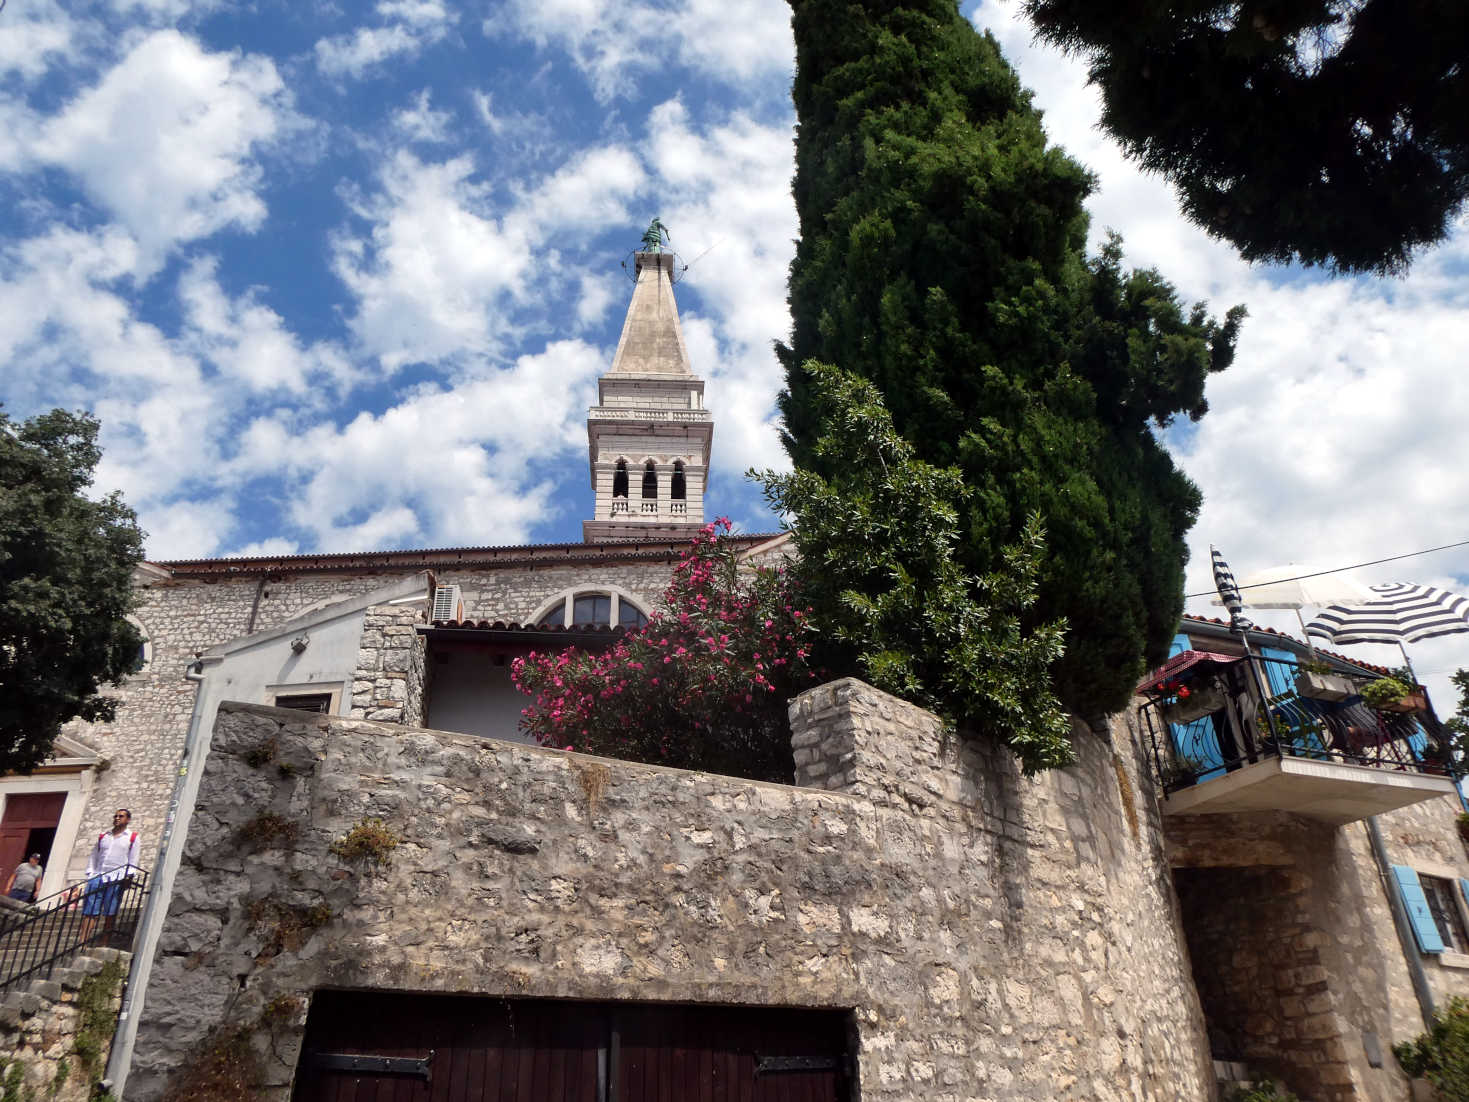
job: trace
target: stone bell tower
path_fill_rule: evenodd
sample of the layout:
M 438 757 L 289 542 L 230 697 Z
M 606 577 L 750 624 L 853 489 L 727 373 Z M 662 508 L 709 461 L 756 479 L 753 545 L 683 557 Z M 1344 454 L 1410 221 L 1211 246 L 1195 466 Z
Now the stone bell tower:
M 589 454 L 595 502 L 595 518 L 582 522 L 585 542 L 691 537 L 704 522 L 703 499 L 712 444 L 712 417 L 704 407 L 704 381 L 692 374 L 673 294 L 676 256 L 661 250 L 651 226 L 642 250 L 634 253 L 634 290 L 610 371 L 600 378 L 598 403 L 588 415 Z

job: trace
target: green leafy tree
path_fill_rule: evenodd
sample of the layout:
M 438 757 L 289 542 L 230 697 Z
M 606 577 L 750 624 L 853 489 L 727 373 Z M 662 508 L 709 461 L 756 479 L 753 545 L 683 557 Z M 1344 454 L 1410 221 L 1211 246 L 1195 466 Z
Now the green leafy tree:
M 1403 1069 L 1413 1078 L 1426 1078 L 1434 1090 L 1434 1097 L 1445 1102 L 1469 1102 L 1469 1000 L 1454 995 L 1435 1012 L 1430 1029 L 1413 1040 L 1392 1046 L 1393 1052 Z
M 1048 551 L 1024 628 L 1068 620 L 1070 642 L 1053 675 L 1063 703 L 1089 718 L 1123 707 L 1146 662 L 1164 656 L 1182 610 L 1184 540 L 1201 500 L 1152 435 L 1152 428 L 1205 413 L 1204 380 L 1230 363 L 1243 310 L 1237 307 L 1219 324 L 1200 306 L 1185 309 L 1166 280 L 1155 271 L 1125 271 L 1115 237 L 1091 260 L 1086 255 L 1088 172 L 1045 140 L 1039 116 L 991 37 L 974 32 L 951 0 L 884 3 L 849 0 L 792 0 L 796 41 L 797 170 L 794 185 L 801 232 L 790 280 L 792 339 L 781 350 L 788 386 L 782 397 L 787 447 L 798 466 L 835 478 L 844 458 L 817 455 L 818 426 L 806 360 L 833 364 L 873 381 L 918 457 L 942 467 L 957 466 L 971 489 L 959 507 L 959 561 L 977 578 L 995 573 L 1036 512 L 1044 522 Z
M 951 725 L 996 736 L 1014 750 L 1027 773 L 1071 762 L 1070 722 L 1050 686 L 1049 667 L 1063 651 L 1063 630 L 1057 623 L 1024 629 L 1021 615 L 1033 605 L 1044 540 L 1039 519 L 1029 518 L 1016 545 L 1005 549 L 996 568 L 981 578 L 966 572 L 958 558 L 960 508 L 970 493 L 958 470 L 926 464 L 897 432 L 875 386 L 853 375 L 812 362 L 805 369 L 810 409 L 818 421 L 812 466 L 833 472 L 828 478 L 809 469 L 757 475 L 774 510 L 794 518 L 793 535 L 800 557 L 794 568 L 803 600 L 809 603 L 821 660 L 831 671 L 855 673 L 882 689 L 931 709 Z
M 1234 244 L 1246 259 L 1329 265 L 1339 271 L 1398 272 L 1407 267 L 1414 249 L 1442 240 L 1469 192 L 1469 7 L 1460 0 L 1287 0 L 1275 3 L 1027 0 L 1025 7 L 1043 37 L 1085 57 L 1104 101 L 1103 126 L 1144 168 L 1165 175 L 1176 187 L 1187 215 L 1207 231 Z
M 142 556 L 142 538 L 133 513 L 115 492 L 95 501 L 84 496 L 100 456 L 95 418 L 55 409 L 17 425 L 0 410 L 0 773 L 30 770 L 45 760 L 62 725 L 71 719 L 108 720 L 114 715 L 114 702 L 97 693 L 102 682 L 117 683 L 133 669 L 142 640 L 126 618 L 131 602 L 131 572 Z

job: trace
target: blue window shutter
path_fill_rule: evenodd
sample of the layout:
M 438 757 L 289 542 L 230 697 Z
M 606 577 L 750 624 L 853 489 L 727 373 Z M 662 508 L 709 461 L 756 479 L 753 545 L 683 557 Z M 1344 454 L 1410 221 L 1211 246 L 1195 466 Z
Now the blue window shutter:
M 1469 904 L 1469 880 L 1459 879 L 1458 883 L 1460 887 L 1461 893 L 1466 903 Z
M 1211 720 L 1206 716 L 1187 724 L 1168 724 L 1176 753 L 1179 757 L 1192 760 L 1204 768 L 1198 775 L 1199 781 L 1223 774 L 1223 758 Z M 1188 634 L 1180 633 L 1174 637 L 1170 647 L 1170 658 L 1194 648 Z
M 1445 949 L 1430 910 L 1417 873 L 1410 866 L 1392 865 L 1400 896 L 1407 912 L 1421 951 L 1425 953 L 1442 953 Z
M 1267 661 L 1259 663 L 1264 669 L 1271 697 L 1294 692 L 1294 666 L 1281 665 L 1281 662 L 1294 663 L 1298 661 L 1297 654 L 1288 650 L 1267 646 L 1260 649 L 1261 656 L 1267 660 L 1274 659 L 1280 661 Z
M 1189 638 L 1186 634 L 1180 633 L 1175 636 L 1170 647 L 1169 658 L 1173 657 L 1188 650 L 1193 649 Z

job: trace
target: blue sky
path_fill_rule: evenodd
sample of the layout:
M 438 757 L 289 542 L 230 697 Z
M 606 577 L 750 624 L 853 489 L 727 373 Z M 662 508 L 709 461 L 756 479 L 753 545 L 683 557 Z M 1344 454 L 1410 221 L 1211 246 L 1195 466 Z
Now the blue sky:
M 717 421 L 709 507 L 754 530 L 774 527 L 741 472 L 782 463 L 772 408 L 781 377 L 771 347 L 787 330 L 784 281 L 796 225 L 788 187 L 792 168 L 791 43 L 785 3 L 392 0 L 356 5 L 171 0 L 9 0 L 0 20 L 0 395 L 18 417 L 57 405 L 93 409 L 104 421 L 100 489 L 120 488 L 140 514 L 152 558 L 575 540 L 590 506 L 583 416 L 610 356 L 631 287 L 619 265 L 652 215 L 661 215 L 690 269 L 678 291 L 688 345 Z M 1190 591 L 1207 589 L 1207 544 L 1218 543 L 1241 573 L 1290 560 L 1335 566 L 1464 539 L 1469 474 L 1458 449 L 1467 407 L 1469 232 L 1421 258 L 1406 280 L 1330 280 L 1315 272 L 1249 266 L 1181 220 L 1166 184 L 1140 175 L 1095 128 L 1097 106 L 1077 64 L 1033 43 L 1013 1 L 986 0 L 965 10 L 995 34 L 1046 112 L 1050 135 L 1098 172 L 1093 232 L 1122 231 L 1131 263 L 1158 266 L 1188 298 L 1250 307 L 1237 365 L 1210 384 L 1211 414 L 1169 441 L 1208 499 L 1193 541 Z M 1469 556 L 1455 551 L 1363 573 L 1367 580 L 1469 581 Z M 1426 670 L 1469 665 L 1468 635 L 1414 651 Z

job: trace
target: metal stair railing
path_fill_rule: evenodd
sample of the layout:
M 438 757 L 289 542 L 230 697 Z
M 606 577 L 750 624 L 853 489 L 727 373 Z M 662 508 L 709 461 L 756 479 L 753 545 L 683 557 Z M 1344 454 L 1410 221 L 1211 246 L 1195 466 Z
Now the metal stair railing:
M 17 909 L 0 909 L 0 994 L 41 972 L 48 979 L 57 963 L 83 947 L 96 946 L 130 949 L 148 890 L 148 872 L 132 865 L 101 878 L 71 886 Z M 100 912 L 92 916 L 84 913 L 90 908 Z

